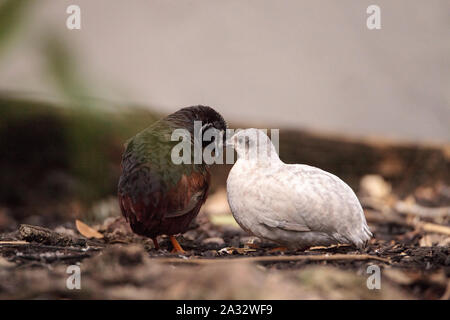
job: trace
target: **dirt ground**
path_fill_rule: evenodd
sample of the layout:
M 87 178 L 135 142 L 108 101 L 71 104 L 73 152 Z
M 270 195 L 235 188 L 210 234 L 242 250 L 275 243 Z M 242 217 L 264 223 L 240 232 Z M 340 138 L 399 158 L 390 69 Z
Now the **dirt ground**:
M 236 226 L 231 216 L 219 213 L 218 207 L 225 206 L 224 191 L 217 191 L 211 198 L 189 231 L 178 238 L 187 254 L 181 255 L 171 253 L 171 243 L 165 236 L 160 239 L 161 250 L 155 250 L 151 240 L 133 234 L 122 217 L 111 217 L 93 228 L 81 229 L 70 222 L 52 230 L 21 224 L 18 230 L 0 235 L 0 299 L 21 298 L 67 298 L 100 299 L 104 298 L 147 299 L 450 299 L 450 293 L 450 235 L 441 234 L 449 228 L 429 233 L 426 226 L 410 222 L 407 216 L 398 215 L 387 218 L 383 213 L 366 207 L 366 215 L 374 237 L 365 249 L 360 251 L 348 246 L 317 247 L 304 251 L 276 251 L 275 245 L 250 236 Z M 65 286 L 68 278 L 67 266 L 79 264 L 81 271 L 81 289 L 70 290 Z M 367 279 L 372 275 L 367 271 L 370 265 L 377 265 L 381 271 L 381 289 L 368 290 Z M 99 239 L 82 237 L 78 230 L 87 235 L 97 230 Z
M 31 201 L 18 205 L 0 205 L 0 299 L 46 299 L 59 298 L 84 299 L 369 299 L 450 299 L 450 149 L 415 146 L 394 146 L 381 143 L 361 143 L 291 132 L 280 136 L 281 157 L 288 163 L 308 163 L 337 174 L 355 189 L 362 204 L 370 228 L 374 236 L 366 248 L 360 251 L 349 246 L 316 247 L 303 251 L 278 251 L 274 244 L 252 237 L 239 228 L 230 213 L 223 186 L 230 166 L 224 166 L 214 169 L 212 192 L 190 229 L 178 238 L 187 254 L 181 255 L 171 253 L 171 243 L 167 237 L 160 237 L 161 250 L 155 250 L 151 240 L 133 234 L 121 215 L 114 195 L 97 202 L 89 210 L 70 198 L 54 202 L 46 188 L 41 195 L 38 188 L 28 190 L 33 199 L 42 199 L 40 206 Z M 72 273 L 70 265 L 77 265 L 81 273 L 81 289 L 69 289 Z M 375 272 L 380 268 L 380 288 L 373 288 Z M 46 176 L 52 176 L 50 168 L 44 170 Z M 20 186 L 26 190 L 27 182 Z M 16 194 L 24 194 L 19 188 Z

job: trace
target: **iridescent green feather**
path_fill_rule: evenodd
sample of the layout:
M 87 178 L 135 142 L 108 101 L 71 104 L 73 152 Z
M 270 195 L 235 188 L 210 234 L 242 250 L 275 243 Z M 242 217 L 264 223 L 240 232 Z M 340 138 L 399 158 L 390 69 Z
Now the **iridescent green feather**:
M 183 174 L 189 175 L 194 171 L 204 173 L 206 169 L 204 165 L 184 164 L 177 165 L 172 162 L 171 157 L 172 148 L 180 142 L 178 141 L 171 141 L 171 136 L 174 129 L 162 119 L 127 141 L 126 146 L 126 150 L 124 154 L 124 159 L 128 158 L 132 158 L 133 168 L 138 167 L 148 167 L 151 171 L 153 176 L 157 176 L 163 182 L 167 189 L 169 189 L 178 183 Z

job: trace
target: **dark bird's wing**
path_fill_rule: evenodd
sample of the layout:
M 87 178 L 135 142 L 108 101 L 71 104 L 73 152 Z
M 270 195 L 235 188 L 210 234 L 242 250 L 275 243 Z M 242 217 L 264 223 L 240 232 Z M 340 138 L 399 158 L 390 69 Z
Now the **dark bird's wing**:
M 158 178 L 142 171 L 138 171 L 135 182 L 142 186 L 135 193 L 129 192 L 119 191 L 119 200 L 121 209 L 124 216 L 129 221 L 132 228 L 136 233 L 151 237 L 161 234 L 174 234 L 186 231 L 191 221 L 197 214 L 206 199 L 210 181 L 209 173 L 205 175 L 198 172 L 194 171 L 189 175 L 183 175 L 176 185 L 167 190 L 158 182 Z M 146 187 L 139 181 L 146 181 L 149 185 Z
M 142 146 L 142 141 L 130 141 L 124 154 L 122 165 L 122 175 L 119 182 L 118 195 L 122 213 L 129 222 L 134 232 L 151 237 L 161 234 L 172 234 L 184 232 L 187 228 L 191 220 L 195 217 L 206 198 L 210 182 L 210 176 L 207 170 L 202 166 L 196 167 L 192 165 L 176 165 L 172 163 L 166 146 L 151 140 L 145 147 L 145 157 L 139 151 Z
M 209 172 L 205 175 L 198 172 L 193 172 L 189 175 L 183 175 L 178 184 L 168 192 L 167 197 L 170 204 L 170 209 L 165 213 L 164 218 L 174 218 L 183 216 L 188 214 L 202 205 L 206 199 L 210 181 L 210 177 Z
M 178 142 L 170 140 L 175 129 L 186 129 L 191 135 L 195 134 L 195 121 L 202 121 L 202 127 L 211 127 L 223 131 L 227 127 L 223 117 L 212 108 L 204 106 L 195 106 L 182 109 L 151 125 L 128 141 L 122 160 L 122 173 L 119 183 L 118 194 L 121 210 L 135 232 L 139 234 L 151 237 L 161 234 L 169 235 L 186 231 L 191 221 L 197 214 L 206 198 L 210 182 L 210 175 L 205 164 L 183 164 L 177 165 L 172 162 L 171 154 Z

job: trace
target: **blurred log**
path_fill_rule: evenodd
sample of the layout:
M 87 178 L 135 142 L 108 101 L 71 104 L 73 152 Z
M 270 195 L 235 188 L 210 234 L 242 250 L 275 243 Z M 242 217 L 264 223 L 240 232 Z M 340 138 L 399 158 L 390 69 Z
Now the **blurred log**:
M 418 205 L 419 204 L 404 202 L 406 201 L 400 201 L 394 206 L 395 210 L 403 214 L 409 214 L 418 216 L 424 218 L 434 218 L 445 217 L 450 216 L 450 207 L 446 207 L 430 208 Z
M 19 232 L 22 239 L 31 242 L 37 242 L 42 244 L 51 245 L 71 246 L 74 245 L 83 246 L 87 243 L 85 239 L 77 238 L 55 232 L 46 228 L 30 225 L 24 224 L 19 225 Z

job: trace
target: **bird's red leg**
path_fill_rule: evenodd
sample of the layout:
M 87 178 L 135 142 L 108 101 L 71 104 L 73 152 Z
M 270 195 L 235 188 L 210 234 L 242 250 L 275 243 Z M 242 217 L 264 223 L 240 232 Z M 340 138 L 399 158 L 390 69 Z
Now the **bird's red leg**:
M 154 238 L 152 238 L 152 240 L 154 244 L 155 249 L 158 250 L 160 249 L 158 242 L 156 237 Z
M 180 245 L 174 236 L 170 236 L 170 239 L 172 243 L 173 247 L 172 253 L 179 253 L 184 254 L 185 252 Z

